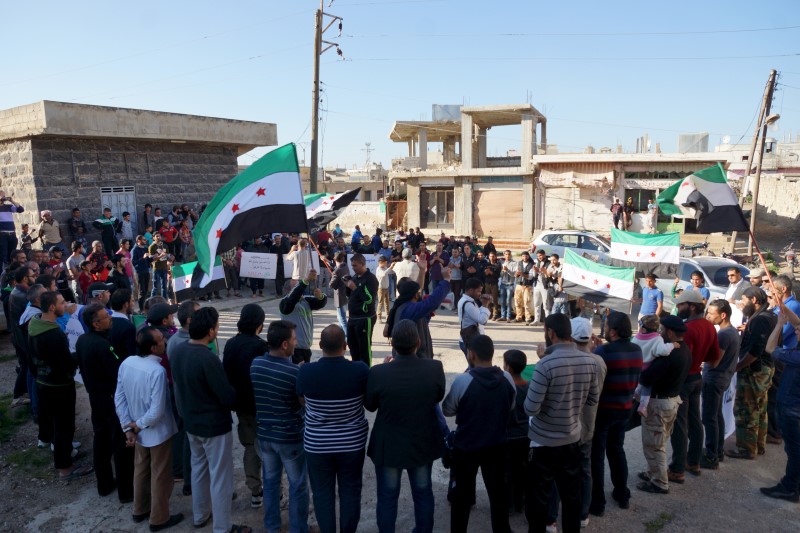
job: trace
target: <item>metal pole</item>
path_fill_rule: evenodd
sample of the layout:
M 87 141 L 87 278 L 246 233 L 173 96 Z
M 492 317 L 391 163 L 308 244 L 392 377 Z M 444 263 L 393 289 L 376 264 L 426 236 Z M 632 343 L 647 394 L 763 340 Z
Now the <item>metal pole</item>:
M 748 255 L 752 255 L 753 249 L 758 197 L 761 173 L 765 148 L 765 143 L 768 125 L 766 118 L 769 117 L 776 75 L 774 68 L 771 72 L 768 84 L 768 93 L 765 101 L 764 110 L 764 117 L 761 135 L 761 141 L 760 154 L 756 172 L 752 186 L 752 206 L 750 222 L 750 232 L 748 244 Z
M 310 189 L 311 194 L 317 193 L 318 171 L 318 137 L 319 115 L 319 92 L 320 63 L 322 33 L 323 9 L 323 0 L 320 0 L 320 9 L 316 11 L 315 22 L 314 61 L 314 74 L 312 103 L 311 134 Z

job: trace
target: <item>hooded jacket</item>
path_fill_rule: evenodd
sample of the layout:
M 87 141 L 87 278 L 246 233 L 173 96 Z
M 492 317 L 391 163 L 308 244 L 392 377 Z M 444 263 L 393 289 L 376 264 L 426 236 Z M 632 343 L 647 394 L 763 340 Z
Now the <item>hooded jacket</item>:
M 31 360 L 36 370 L 36 380 L 40 385 L 57 387 L 74 386 L 74 378 L 77 362 L 70 353 L 68 339 L 56 323 L 43 320 L 39 317 L 33 317 L 28 325 L 29 351 Z
M 454 447 L 464 451 L 473 451 L 505 443 L 508 420 L 515 403 L 516 388 L 511 375 L 495 366 L 490 367 L 476 367 L 456 377 L 451 388 L 442 405 L 444 416 L 455 416 L 457 427 L 455 432 Z

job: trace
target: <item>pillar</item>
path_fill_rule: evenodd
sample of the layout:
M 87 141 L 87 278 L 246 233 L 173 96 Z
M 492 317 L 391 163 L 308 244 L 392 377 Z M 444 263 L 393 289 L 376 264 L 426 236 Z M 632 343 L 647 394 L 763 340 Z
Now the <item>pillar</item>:
M 421 127 L 418 131 L 419 157 L 419 167 L 422 171 L 427 169 L 427 130 Z
M 470 169 L 474 168 L 473 161 L 474 148 L 473 141 L 473 133 L 474 125 L 472 116 L 468 114 L 462 113 L 461 118 L 462 118 L 461 147 L 461 153 L 462 169 Z

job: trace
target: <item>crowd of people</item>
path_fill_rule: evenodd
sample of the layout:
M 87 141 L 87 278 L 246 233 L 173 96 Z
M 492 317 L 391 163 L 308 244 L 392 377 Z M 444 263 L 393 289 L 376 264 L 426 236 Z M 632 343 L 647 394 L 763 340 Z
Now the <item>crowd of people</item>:
M 800 303 L 792 297 L 793 279 L 777 274 L 768 285 L 753 271 L 749 283 L 732 267 L 728 294 L 714 300 L 699 282 L 674 291 L 675 315 L 663 314 L 663 296 L 649 277 L 636 332 L 627 313 L 604 311 L 599 335 L 593 334 L 594 305 L 568 298 L 562 289 L 560 257 L 541 251 L 499 255 L 490 237 L 485 244 L 441 235 L 431 251 L 418 228 L 386 240 L 379 229 L 369 237 L 357 225 L 348 245 L 339 225 L 310 239 L 279 235 L 255 239 L 248 249 L 294 256 L 293 272 L 275 282 L 279 315 L 270 321 L 259 303 L 242 306 L 235 335 L 218 350 L 219 313 L 190 299 L 174 306 L 156 287 L 166 286 L 166 277 L 150 264 L 154 289 L 148 298 L 142 276 L 127 286 L 116 278 L 130 278 L 124 259 L 170 262 L 186 251 L 156 233 L 149 248 L 145 235 L 137 235 L 134 251 L 111 239 L 125 223 L 107 215 L 97 221 L 103 233 L 75 281 L 69 274 L 84 244 L 73 240 L 70 259 L 50 240 L 47 261 L 42 250 L 11 249 L 4 273 L 4 308 L 20 366 L 12 405 L 31 404 L 40 447 L 51 447 L 59 479 L 69 480 L 95 473 L 98 494 L 132 504 L 132 520 L 158 532 L 182 522 L 183 514 L 170 514 L 170 498 L 175 482 L 192 498 L 192 524 L 219 532 L 251 530 L 233 520 L 233 411 L 251 507 L 264 509 L 264 529 L 281 531 L 281 479 L 288 479 L 288 530 L 307 532 L 311 499 L 321 532 L 358 530 L 365 458 L 371 458 L 377 482 L 376 529 L 395 531 L 401 480 L 405 470 L 413 497 L 415 531 L 433 531 L 436 512 L 432 486 L 433 462 L 440 459 L 449 470 L 450 530 L 467 532 L 479 468 L 487 491 L 493 531 L 510 532 L 509 514 L 524 512 L 530 531 L 556 531 L 559 512 L 563 532 L 576 532 L 606 511 L 605 460 L 612 482 L 611 498 L 625 510 L 631 497 L 625 445 L 625 433 L 640 426 L 647 469 L 637 474 L 636 489 L 653 494 L 669 494 L 670 485 L 718 468 L 725 458 L 755 460 L 767 451 L 766 443 L 784 443 L 788 459 L 785 476 L 774 486 L 760 489 L 768 497 L 800 501 Z M 459 319 L 459 343 L 466 368 L 447 388 L 442 362 L 436 359 L 429 323 L 449 297 Z M 491 320 L 543 325 L 545 347 L 504 351 L 502 368 L 495 365 L 495 344 L 486 328 Z M 81 443 L 75 442 L 76 378 L 83 382 L 89 397 L 93 433 L 92 464 L 81 464 Z M 723 396 L 736 375 L 736 447 L 724 450 Z M 372 358 L 373 329 L 380 322 L 393 353 L 379 364 Z M 314 337 L 314 314 L 327 306 L 331 296 L 338 320 Z M 223 257 L 226 270 L 235 269 L 240 247 Z M 100 265 L 109 276 L 80 281 Z M 319 265 L 308 262 L 310 246 L 319 251 Z M 379 256 L 375 273 L 366 266 L 369 254 Z M 22 208 L 6 199 L 0 214 Z M 196 221 L 190 209 L 180 226 Z M 250 280 L 254 296 L 265 286 Z M 371 429 L 364 411 L 376 412 Z M 110 261 L 103 250 L 120 249 Z

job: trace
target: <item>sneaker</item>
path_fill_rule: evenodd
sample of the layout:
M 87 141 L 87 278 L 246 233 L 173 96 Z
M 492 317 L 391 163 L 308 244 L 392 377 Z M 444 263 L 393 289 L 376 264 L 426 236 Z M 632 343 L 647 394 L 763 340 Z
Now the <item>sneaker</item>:
M 26 405 L 31 403 L 30 399 L 23 396 L 22 396 L 12 400 L 11 404 L 10 404 L 12 408 L 21 406 Z
M 81 443 L 77 441 L 73 441 L 72 444 L 73 451 L 78 449 L 81 447 Z M 49 443 L 45 443 L 39 440 L 37 444 L 39 448 L 44 448 Z M 53 450 L 54 452 L 54 446 L 51 442 L 49 445 L 52 452 Z
M 262 506 L 263 502 L 263 491 L 256 494 L 252 495 L 250 501 L 250 507 L 256 509 L 254 508 L 259 508 Z
M 636 485 L 637 489 L 646 492 L 654 494 L 669 494 L 669 489 L 663 489 L 655 485 L 651 482 L 647 481 L 643 481 Z
M 781 499 L 796 503 L 800 503 L 800 493 L 796 492 L 791 492 L 786 489 L 779 483 L 779 484 L 773 487 L 760 488 L 760 492 L 765 495 L 772 498 Z
M 558 530 L 557 523 L 551 523 L 546 526 L 546 533 L 558 533 Z
M 580 523 L 580 527 L 583 528 L 584 528 L 588 527 L 589 523 L 589 519 L 588 517 L 584 519 L 581 519 Z

